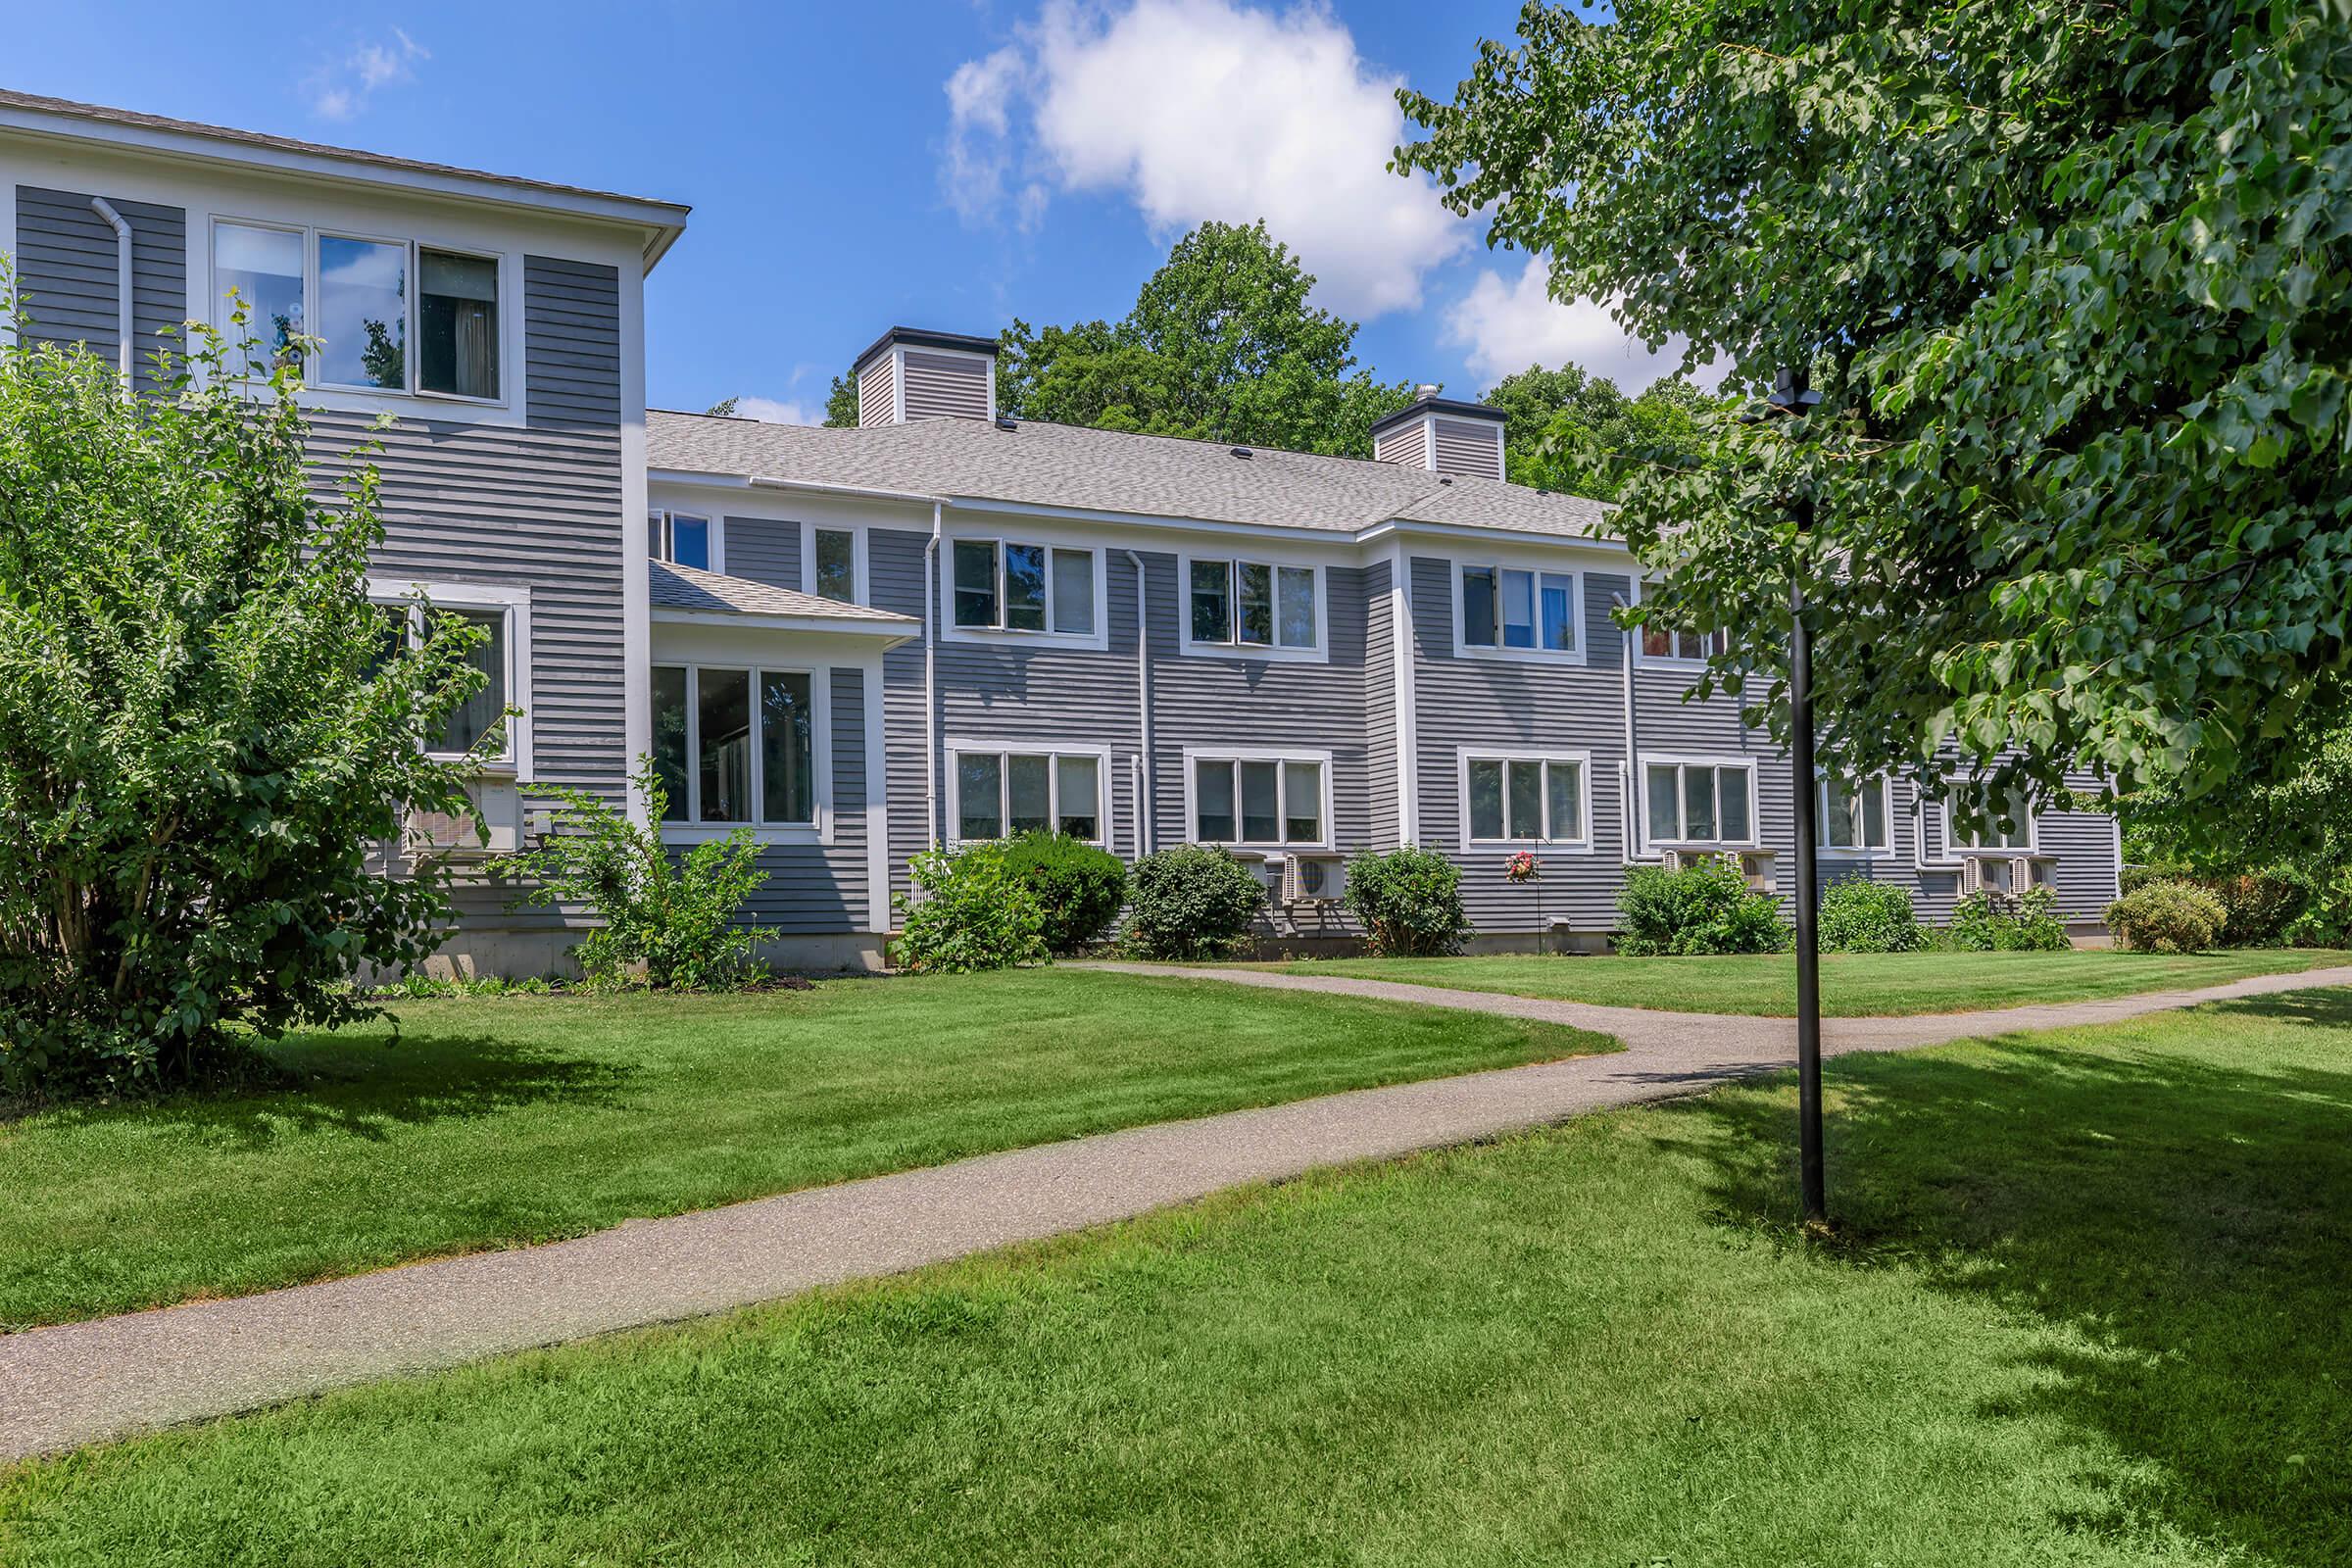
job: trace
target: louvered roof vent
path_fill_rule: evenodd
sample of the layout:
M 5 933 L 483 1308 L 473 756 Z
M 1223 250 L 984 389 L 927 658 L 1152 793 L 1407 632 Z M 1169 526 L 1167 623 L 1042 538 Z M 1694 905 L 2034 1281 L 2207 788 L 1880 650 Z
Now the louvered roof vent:
M 1371 426 L 1376 460 L 1436 472 L 1499 480 L 1504 477 L 1503 439 L 1505 415 L 1491 406 L 1438 397 L 1433 389 Z
M 998 344 L 995 338 L 893 326 L 856 360 L 852 374 L 858 390 L 858 427 L 905 423 L 923 418 L 956 417 L 988 420 L 995 416 L 994 374 Z

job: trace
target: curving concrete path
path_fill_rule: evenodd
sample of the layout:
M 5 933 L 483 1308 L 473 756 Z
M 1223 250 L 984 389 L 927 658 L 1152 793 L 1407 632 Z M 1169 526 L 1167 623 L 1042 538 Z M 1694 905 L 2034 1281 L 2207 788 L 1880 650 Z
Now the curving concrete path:
M 1792 1064 L 1793 1022 L 1784 1019 L 1668 1013 L 1337 977 L 1113 964 L 1105 968 L 1290 990 L 1316 990 L 1563 1023 L 1622 1038 L 1624 1053 L 1401 1085 L 1099 1135 L 618 1227 L 576 1240 L 416 1264 L 284 1290 L 0 1336 L 0 1463 L 160 1427 L 214 1417 L 346 1386 L 637 1326 L 688 1318 L 1127 1218 L 1230 1187 L 1519 1131 L 1596 1109 L 1672 1097 Z M 2244 980 L 2205 990 L 1962 1014 L 1829 1021 L 1825 1052 L 1897 1050 L 1975 1036 L 2110 1021 L 2209 1002 L 2352 983 L 2352 966 Z

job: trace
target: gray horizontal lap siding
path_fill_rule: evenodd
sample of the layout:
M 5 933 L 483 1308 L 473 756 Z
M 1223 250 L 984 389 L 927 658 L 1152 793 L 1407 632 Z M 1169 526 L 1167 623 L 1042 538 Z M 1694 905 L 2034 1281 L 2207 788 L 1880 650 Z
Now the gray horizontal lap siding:
M 1492 426 L 1469 421 L 1439 419 L 1434 422 L 1434 444 L 1437 467 L 1440 471 L 1500 480 L 1503 476 L 1503 462 L 1499 430 Z
M 907 351 L 904 357 L 906 417 L 910 420 L 928 417 L 961 417 L 985 419 L 991 412 L 988 398 L 989 374 L 985 362 Z
M 799 935 L 865 931 L 868 927 L 866 854 L 867 849 L 864 687 L 863 672 L 856 668 L 833 667 L 828 690 L 830 733 L 833 843 L 818 845 L 772 845 L 761 850 L 759 864 L 769 876 L 747 904 L 743 917 L 768 935 Z
M 931 785 L 924 714 L 924 648 L 917 637 L 884 654 L 884 713 L 890 871 L 893 897 L 908 892 L 908 858 L 932 845 L 933 831 L 927 820 Z M 927 533 L 875 528 L 867 534 L 869 591 L 874 607 L 922 619 L 924 614 Z
M 859 427 L 871 427 L 894 423 L 895 384 L 895 363 L 892 356 L 886 354 L 880 357 L 859 375 L 858 385 Z
M 728 516 L 723 523 L 726 573 L 795 591 L 801 590 L 801 525 L 798 521 Z
M 114 230 L 90 205 L 94 194 L 17 186 L 17 232 L 13 239 L 21 306 L 31 318 L 24 340 L 59 344 L 87 343 L 92 351 L 112 361 L 120 342 L 119 244 Z M 185 293 L 187 239 L 184 210 L 109 197 L 110 202 L 132 228 L 133 366 L 136 385 L 153 388 L 152 356 L 168 345 L 176 356 L 186 347 L 177 335 L 189 312 Z

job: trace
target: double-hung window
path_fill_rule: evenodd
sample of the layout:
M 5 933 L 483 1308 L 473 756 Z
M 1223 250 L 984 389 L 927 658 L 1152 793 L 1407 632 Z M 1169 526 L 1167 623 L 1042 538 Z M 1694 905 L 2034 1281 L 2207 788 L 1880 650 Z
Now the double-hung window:
M 649 552 L 654 559 L 701 569 L 711 569 L 711 525 L 707 517 L 658 511 L 649 517 Z
M 1651 761 L 1644 767 L 1647 838 L 1656 844 L 1744 844 L 1754 842 L 1753 766 L 1746 762 L 1719 762 L 1700 760 Z
M 1319 572 L 1316 567 L 1231 560 L 1189 559 L 1188 565 L 1189 612 L 1188 642 L 1198 648 L 1310 652 L 1318 648 L 1320 613 Z
M 817 815 L 815 675 L 812 671 L 736 666 L 659 664 L 652 669 L 653 760 L 665 797 L 662 820 L 680 824 L 815 826 Z
M 1327 761 L 1321 758 L 1265 756 L 1237 758 L 1197 756 L 1192 759 L 1195 841 L 1207 844 L 1283 845 L 1320 845 L 1328 842 Z
M 952 554 L 953 620 L 956 628 L 1081 636 L 1095 636 L 1098 622 L 1096 550 L 1008 541 L 963 539 L 954 542 Z
M 1890 847 L 1888 794 L 1884 776 L 1853 783 L 1824 778 L 1821 783 L 1822 845 L 1826 851 L 1848 854 L 1881 854 Z
M 1056 831 L 1087 842 L 1102 843 L 1104 823 L 1102 798 L 1103 757 L 1100 752 L 990 747 L 951 743 L 952 815 L 958 841 L 1001 839 L 1037 831 Z
M 1577 577 L 1573 572 L 1465 564 L 1459 573 L 1461 642 L 1466 649 L 1516 650 L 1553 654 L 1574 654 L 1579 648 Z
M 1481 756 L 1470 753 L 1463 761 L 1468 840 L 1472 842 L 1531 842 L 1580 844 L 1587 841 L 1587 761 L 1584 758 Z
M 220 219 L 212 229 L 212 269 L 218 324 L 229 330 L 232 292 L 245 311 L 239 373 L 262 378 L 279 365 L 298 369 L 312 386 L 497 402 L 503 395 L 500 258 L 404 239 Z M 306 365 L 294 341 L 307 333 L 318 341 Z
M 1946 816 L 1951 846 L 1959 853 L 2024 853 L 2034 849 L 2034 826 L 2031 803 L 2021 788 L 2012 787 L 2003 795 L 1995 796 L 1988 786 L 1953 781 L 1953 796 L 1975 805 L 1975 826 L 1963 825 L 1957 803 L 1947 802 Z

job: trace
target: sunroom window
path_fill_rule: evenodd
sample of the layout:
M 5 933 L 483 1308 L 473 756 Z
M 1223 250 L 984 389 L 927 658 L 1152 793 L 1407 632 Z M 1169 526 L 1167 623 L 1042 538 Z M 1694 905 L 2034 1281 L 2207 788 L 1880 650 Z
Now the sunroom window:
M 1319 844 L 1325 842 L 1323 764 L 1317 759 L 1202 759 L 1195 760 L 1196 840 L 1212 844 Z
M 1474 841 L 1580 842 L 1585 838 L 1584 764 L 1577 760 L 1473 757 L 1466 760 L 1470 838 Z
M 814 677 L 809 671 L 693 665 L 656 665 L 651 672 L 654 768 L 666 796 L 662 819 L 682 824 L 809 826 L 815 822 L 817 782 L 814 749 Z
M 1102 841 L 1101 759 L 1097 754 L 1016 750 L 995 751 L 954 748 L 955 818 L 958 840 L 989 840 L 1053 829 L 1089 842 Z
M 1467 647 L 1572 653 L 1577 646 L 1576 577 L 1571 573 L 1478 564 L 1462 566 L 1460 576 L 1463 641 Z
M 1190 638 L 1193 644 L 1304 651 L 1314 649 L 1318 640 L 1317 570 L 1313 567 L 1226 560 L 1193 560 L 1189 565 Z
M 1648 837 L 1655 843 L 1751 843 L 1753 835 L 1753 774 L 1748 764 L 1652 763 L 1645 768 Z
M 1095 551 L 1000 540 L 957 540 L 952 549 L 954 625 L 963 628 L 1092 636 L 1097 625 Z

